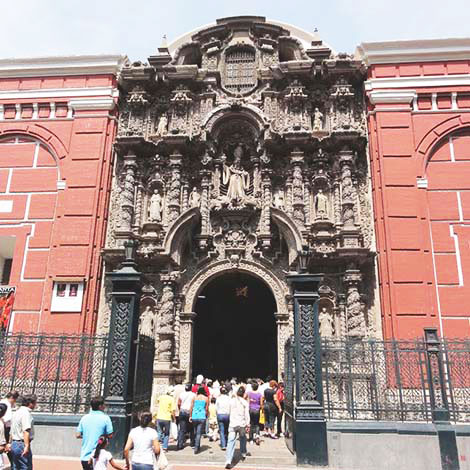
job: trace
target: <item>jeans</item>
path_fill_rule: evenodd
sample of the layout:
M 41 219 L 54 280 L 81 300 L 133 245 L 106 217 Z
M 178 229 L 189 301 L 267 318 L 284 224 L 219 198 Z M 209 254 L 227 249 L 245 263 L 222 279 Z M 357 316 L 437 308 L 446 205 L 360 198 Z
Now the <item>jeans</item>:
M 21 456 L 25 446 L 24 442 L 20 441 L 13 441 L 11 449 L 12 459 L 12 470 L 33 470 L 31 447 L 27 455 Z
M 285 403 L 281 402 L 281 412 L 278 412 L 277 421 L 277 434 L 280 435 L 282 434 L 282 422 L 284 414 L 284 404 Z
M 193 420 L 192 422 L 194 427 L 195 437 L 195 451 L 199 451 L 200 449 L 200 445 L 202 434 L 204 433 L 206 425 L 206 421 L 207 420 L 204 419 L 200 420 Z
M 153 465 L 138 463 L 132 463 L 131 467 L 132 469 L 133 470 L 153 470 L 154 468 L 154 466 Z
M 181 411 L 179 417 L 178 439 L 177 440 L 177 449 L 184 449 L 184 444 L 186 440 L 186 435 L 189 430 L 190 438 L 191 446 L 194 446 L 194 432 L 193 428 L 192 423 L 189 422 L 189 413 L 187 412 Z
M 273 404 L 268 404 L 264 406 L 265 420 L 265 428 L 269 429 L 270 431 L 274 432 L 274 426 L 278 411 L 277 407 Z
M 164 451 L 168 449 L 169 441 L 170 429 L 171 421 L 163 420 L 157 420 L 158 436 L 160 443 L 162 443 Z
M 260 411 L 258 410 L 251 410 L 249 411 L 250 417 L 250 430 L 249 437 L 250 441 L 259 437 L 259 427 Z
M 217 417 L 219 430 L 220 440 L 220 444 L 222 448 L 226 448 L 227 446 L 228 435 L 228 431 L 230 416 L 228 415 L 222 414 L 218 414 Z
M 240 442 L 240 451 L 243 457 L 247 454 L 247 450 L 246 427 L 236 427 L 229 430 L 228 442 L 227 446 L 226 457 L 226 463 L 231 465 L 233 459 L 237 437 L 239 436 Z
M 83 470 L 93 470 L 93 465 L 88 462 L 90 461 L 81 461 L 82 469 Z

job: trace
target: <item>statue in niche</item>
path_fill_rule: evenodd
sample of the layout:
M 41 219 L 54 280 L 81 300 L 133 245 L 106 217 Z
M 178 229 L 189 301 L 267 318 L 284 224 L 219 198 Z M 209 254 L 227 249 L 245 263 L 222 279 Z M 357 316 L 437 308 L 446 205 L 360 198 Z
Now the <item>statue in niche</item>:
M 314 199 L 315 214 L 315 218 L 321 220 L 328 219 L 328 197 L 324 194 L 322 189 L 319 189 Z
M 275 193 L 274 200 L 274 205 L 276 208 L 284 211 L 285 210 L 284 193 L 281 191 L 279 191 Z
M 240 143 L 234 151 L 234 161 L 232 165 L 228 166 L 224 164 L 223 180 L 223 184 L 227 185 L 228 183 L 227 198 L 232 202 L 243 203 L 246 199 L 246 193 L 249 187 L 250 181 L 249 173 L 241 167 L 241 160 L 243 153 L 243 149 Z
M 154 320 L 155 316 L 153 310 L 150 306 L 147 306 L 145 310 L 142 313 L 140 317 L 139 330 L 140 335 L 151 337 L 153 337 L 154 333 Z
M 322 114 L 317 106 L 314 111 L 313 118 L 313 130 L 314 132 L 318 132 L 322 130 L 323 128 L 323 112 Z
M 332 337 L 334 333 L 333 317 L 329 311 L 323 306 L 319 315 L 319 332 L 322 337 Z
M 160 117 L 158 123 L 156 132 L 158 136 L 165 136 L 167 133 L 168 119 L 165 113 L 163 113 Z
M 153 222 L 161 222 L 162 208 L 162 197 L 159 192 L 155 189 L 153 194 L 150 199 L 148 214 L 149 220 Z
M 192 208 L 201 206 L 200 205 L 200 201 L 201 197 L 196 187 L 193 187 L 189 197 L 189 206 Z

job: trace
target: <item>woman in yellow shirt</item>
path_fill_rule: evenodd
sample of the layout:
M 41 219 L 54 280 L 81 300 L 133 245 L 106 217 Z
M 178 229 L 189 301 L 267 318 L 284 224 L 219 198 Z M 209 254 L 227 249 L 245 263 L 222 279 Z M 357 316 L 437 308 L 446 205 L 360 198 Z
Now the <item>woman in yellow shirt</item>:
M 175 404 L 173 396 L 173 388 L 174 387 L 170 386 L 167 391 L 165 395 L 161 395 L 158 399 L 157 425 L 157 429 L 160 443 L 162 443 L 163 448 L 164 452 L 168 450 L 170 431 L 171 423 L 174 418 L 175 412 Z

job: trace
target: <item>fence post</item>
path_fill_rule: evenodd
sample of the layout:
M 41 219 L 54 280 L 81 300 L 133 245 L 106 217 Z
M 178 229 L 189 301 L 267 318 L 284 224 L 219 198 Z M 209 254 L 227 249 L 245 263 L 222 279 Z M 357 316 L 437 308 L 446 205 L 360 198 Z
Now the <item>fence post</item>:
M 437 332 L 437 328 L 425 328 L 424 332 L 426 347 L 427 371 L 432 418 L 437 432 L 440 450 L 442 470 L 459 470 L 460 468 L 455 428 L 450 423 L 450 415 L 444 366 L 441 347 L 441 343 Z
M 292 287 L 294 300 L 295 370 L 295 450 L 298 465 L 311 465 L 328 466 L 327 432 L 323 404 L 322 382 L 321 345 L 318 322 L 318 285 L 322 279 L 322 275 L 298 274 L 287 276 Z
M 126 258 L 119 269 L 107 274 L 113 285 L 112 297 L 111 320 L 104 392 L 109 414 L 112 419 L 114 428 L 114 435 L 110 443 L 110 451 L 121 456 L 130 429 L 132 414 L 134 374 L 135 366 L 136 342 L 138 327 L 141 281 L 141 273 L 136 270 L 137 265 L 134 260 L 136 247 L 135 242 L 132 240 L 125 243 Z

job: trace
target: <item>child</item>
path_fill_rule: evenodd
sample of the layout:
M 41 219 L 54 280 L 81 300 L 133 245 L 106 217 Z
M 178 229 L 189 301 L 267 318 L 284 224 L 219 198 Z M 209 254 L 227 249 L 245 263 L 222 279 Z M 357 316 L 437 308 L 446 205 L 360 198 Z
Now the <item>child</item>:
M 211 402 L 209 406 L 209 434 L 208 432 L 209 440 L 210 442 L 217 441 L 218 437 L 217 411 L 216 402 L 216 398 L 212 396 L 211 401 Z
M 112 456 L 110 452 L 105 450 L 108 444 L 108 438 L 105 436 L 101 436 L 98 441 L 98 443 L 94 453 L 90 461 L 93 465 L 93 470 L 107 470 L 108 466 L 108 463 L 114 468 L 118 470 L 127 470 L 127 466 L 122 466 L 118 464 L 114 461 Z

